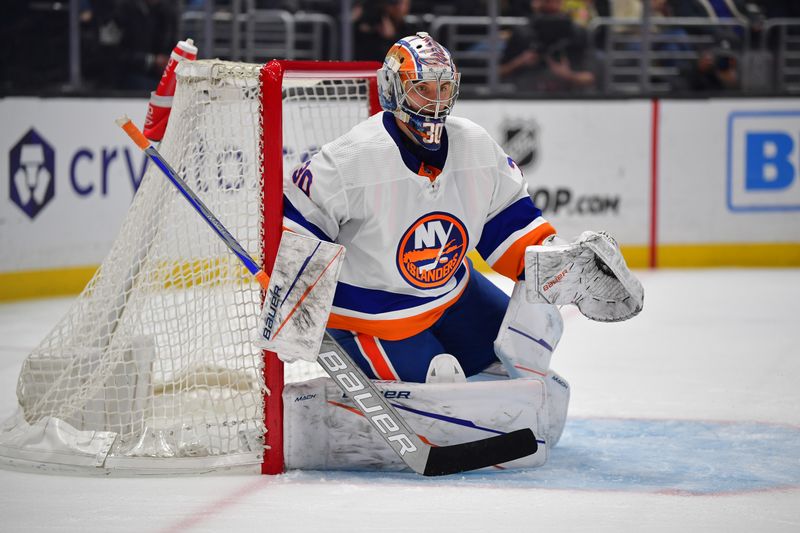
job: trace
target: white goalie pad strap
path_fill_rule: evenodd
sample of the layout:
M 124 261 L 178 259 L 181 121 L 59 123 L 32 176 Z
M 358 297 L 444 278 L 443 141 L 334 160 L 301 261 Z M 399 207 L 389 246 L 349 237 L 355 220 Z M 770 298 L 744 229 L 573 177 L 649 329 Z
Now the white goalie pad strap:
M 570 387 L 568 382 L 561 376 L 553 370 L 549 370 L 545 379 L 547 387 L 548 416 L 549 420 L 548 429 L 545 436 L 551 449 L 556 446 L 563 432 L 565 426 L 570 396 Z
M 282 236 L 260 318 L 259 338 L 255 342 L 260 347 L 276 352 L 282 360 L 290 362 L 298 359 L 316 361 L 330 310 L 344 255 L 343 246 L 285 231 Z
M 592 320 L 610 322 L 626 320 L 639 313 L 643 305 L 643 289 L 641 284 L 629 270 L 615 241 L 608 234 L 586 231 L 575 242 L 565 245 L 545 246 L 531 246 L 526 249 L 525 258 L 526 290 L 528 301 L 556 304 L 575 304 L 584 315 Z
M 552 355 L 563 333 L 563 321 L 559 311 L 554 305 L 545 303 L 530 303 L 526 301 L 524 282 L 518 282 L 515 286 L 494 345 L 494 350 L 511 378 L 537 376 L 544 377 L 550 365 Z
M 546 387 L 542 379 L 516 379 L 487 382 L 447 383 L 428 384 L 396 382 L 377 382 L 378 387 L 384 395 L 401 413 L 412 429 L 424 440 L 438 446 L 462 443 L 524 428 L 531 428 L 539 442 L 538 451 L 532 455 L 503 464 L 503 468 L 527 468 L 542 466 L 547 461 L 548 447 L 543 436 L 548 428 Z M 285 464 L 287 469 L 329 469 L 399 471 L 407 467 L 370 425 L 352 403 L 329 378 L 319 378 L 289 385 L 283 391 Z

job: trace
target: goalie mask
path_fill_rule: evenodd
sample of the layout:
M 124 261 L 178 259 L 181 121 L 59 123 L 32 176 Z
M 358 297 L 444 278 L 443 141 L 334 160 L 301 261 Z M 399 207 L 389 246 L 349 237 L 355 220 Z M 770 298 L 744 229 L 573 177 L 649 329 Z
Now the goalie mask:
M 452 109 L 459 92 L 460 73 L 456 69 L 449 51 L 424 32 L 420 32 L 415 35 L 403 38 L 394 44 L 387 54 L 382 68 L 378 70 L 379 99 L 382 108 L 386 111 L 391 112 L 400 120 L 405 123 L 413 136 L 425 149 L 436 150 L 440 147 L 442 132 L 446 118 Z

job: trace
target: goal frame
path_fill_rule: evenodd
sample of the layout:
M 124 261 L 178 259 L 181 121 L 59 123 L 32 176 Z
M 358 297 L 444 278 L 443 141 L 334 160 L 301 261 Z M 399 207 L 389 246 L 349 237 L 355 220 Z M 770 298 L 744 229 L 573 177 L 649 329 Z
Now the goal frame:
M 260 73 L 261 95 L 262 184 L 264 201 L 262 206 L 263 270 L 271 275 L 278 248 L 283 224 L 283 201 L 273 202 L 266 199 L 283 198 L 283 83 L 286 78 L 368 79 L 368 96 L 369 116 L 381 111 L 378 97 L 377 72 L 382 63 L 375 61 L 306 61 L 272 60 L 262 67 Z M 264 351 L 263 377 L 265 386 L 264 401 L 265 446 L 261 468 L 261 474 L 273 475 L 284 472 L 284 445 L 282 392 L 284 387 L 284 365 L 274 352 Z

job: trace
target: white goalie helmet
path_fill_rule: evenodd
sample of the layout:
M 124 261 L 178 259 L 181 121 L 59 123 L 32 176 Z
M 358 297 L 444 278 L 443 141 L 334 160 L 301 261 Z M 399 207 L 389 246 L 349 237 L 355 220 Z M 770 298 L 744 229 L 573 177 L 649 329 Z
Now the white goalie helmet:
M 410 131 L 423 147 L 432 150 L 439 149 L 443 126 L 458 96 L 460 81 L 460 74 L 456 68 L 449 51 L 426 33 L 420 32 L 415 35 L 401 39 L 392 46 L 387 54 L 382 68 L 378 70 L 379 99 L 381 106 L 385 111 L 392 112 L 396 117 L 407 125 Z

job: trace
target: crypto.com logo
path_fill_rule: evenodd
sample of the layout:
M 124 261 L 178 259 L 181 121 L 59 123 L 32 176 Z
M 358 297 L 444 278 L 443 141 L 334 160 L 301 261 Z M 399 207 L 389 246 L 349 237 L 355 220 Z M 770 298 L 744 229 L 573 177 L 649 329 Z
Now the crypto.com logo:
M 34 129 L 30 129 L 10 151 L 9 156 L 10 199 L 22 209 L 31 219 L 35 218 L 38 214 L 54 196 L 55 190 L 55 180 L 54 171 L 55 167 L 54 150 Z

